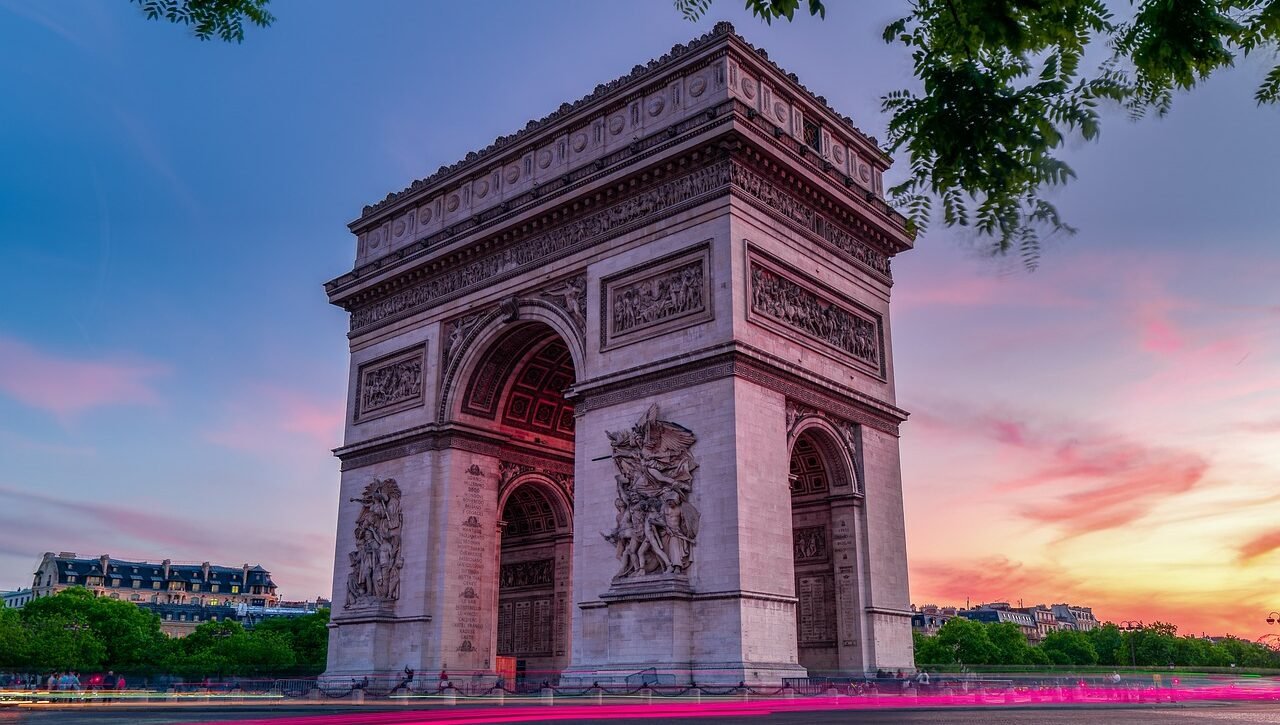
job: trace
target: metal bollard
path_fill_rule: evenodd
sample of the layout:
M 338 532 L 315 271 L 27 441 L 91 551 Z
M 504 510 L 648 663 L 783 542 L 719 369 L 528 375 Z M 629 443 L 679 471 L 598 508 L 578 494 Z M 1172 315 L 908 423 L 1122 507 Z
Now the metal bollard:
M 540 695 L 542 700 L 542 704 L 547 705 L 554 705 L 555 697 L 554 690 L 549 687 L 546 687 L 541 689 Z

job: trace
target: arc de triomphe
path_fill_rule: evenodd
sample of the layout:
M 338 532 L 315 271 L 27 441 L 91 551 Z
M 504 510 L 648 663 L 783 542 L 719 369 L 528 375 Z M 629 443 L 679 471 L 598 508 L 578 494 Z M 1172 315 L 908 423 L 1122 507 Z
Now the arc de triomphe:
M 784 677 L 913 667 L 897 431 L 907 414 L 896 407 L 889 328 L 890 258 L 913 244 L 904 219 L 883 200 L 881 176 L 891 161 L 868 137 L 722 23 L 710 33 L 644 66 L 366 209 L 350 227 L 358 239 L 355 267 L 325 285 L 330 302 L 349 311 L 351 364 L 339 512 L 328 677 L 394 676 L 407 666 L 421 673 L 489 676 L 515 669 L 519 678 L 603 681 L 651 669 L 676 681 L 774 683 Z

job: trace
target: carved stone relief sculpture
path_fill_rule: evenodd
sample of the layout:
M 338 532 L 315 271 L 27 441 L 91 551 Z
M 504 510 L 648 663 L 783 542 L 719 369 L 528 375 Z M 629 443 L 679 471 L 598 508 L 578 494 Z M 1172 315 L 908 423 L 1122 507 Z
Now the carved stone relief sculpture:
M 880 367 L 879 341 L 875 322 L 855 313 L 765 266 L 758 264 L 753 260 L 751 264 L 751 303 L 752 311 L 769 317 L 876 368 Z
M 355 526 L 355 549 L 349 553 L 350 571 L 348 575 L 345 608 L 392 602 L 399 598 L 399 575 L 404 562 L 401 552 L 401 534 L 403 519 L 401 508 L 401 491 L 394 479 L 375 479 L 363 489 L 361 497 L 349 499 L 362 505 Z
M 685 574 L 692 562 L 692 547 L 695 543 L 701 516 L 689 499 L 697 464 L 690 451 L 697 439 L 692 432 L 680 425 L 658 419 L 658 406 L 654 403 L 631 429 L 615 432 L 607 432 L 617 473 L 616 527 L 603 537 L 615 546 L 620 568 L 614 579 L 657 573 Z
M 586 277 L 584 273 L 564 280 L 541 292 L 542 296 L 550 298 L 553 304 L 566 311 L 577 327 L 580 333 L 585 332 L 586 324 Z
M 421 404 L 423 400 L 424 384 L 424 356 L 423 347 L 419 346 L 409 351 L 397 353 L 390 357 L 362 365 L 358 375 L 359 390 L 356 413 L 356 421 L 392 413 Z
M 711 319 L 709 267 L 709 247 L 702 245 L 692 250 L 686 250 L 666 258 L 653 261 L 604 279 L 601 286 L 601 336 L 603 349 L 607 349 L 679 329 Z

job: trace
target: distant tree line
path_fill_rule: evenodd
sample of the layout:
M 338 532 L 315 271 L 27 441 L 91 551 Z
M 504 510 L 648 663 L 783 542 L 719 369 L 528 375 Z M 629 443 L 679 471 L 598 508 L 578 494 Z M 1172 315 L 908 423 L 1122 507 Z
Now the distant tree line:
M 37 598 L 20 609 L 0 609 L 0 671 L 39 673 L 74 671 L 90 674 L 110 670 L 138 677 L 173 675 L 191 680 L 232 676 L 253 677 L 319 674 L 325 668 L 328 610 L 293 618 L 268 618 L 248 630 L 236 621 L 209 621 L 198 626 L 185 638 L 172 638 L 163 633 L 158 615 L 128 602 L 95 596 L 83 588 L 71 588 L 49 597 Z
M 1176 625 L 1158 622 L 1137 630 L 1122 630 L 1111 622 L 1088 632 L 1061 630 L 1048 633 L 1038 645 L 1030 644 L 1018 626 L 1010 622 L 986 623 L 955 617 L 946 622 L 933 637 L 914 632 L 915 659 L 918 666 L 983 665 L 996 666 L 1112 666 L 1165 667 L 1169 665 L 1199 667 L 1280 668 L 1280 653 L 1264 645 L 1237 638 L 1227 638 L 1216 641 L 1188 635 L 1178 636 Z

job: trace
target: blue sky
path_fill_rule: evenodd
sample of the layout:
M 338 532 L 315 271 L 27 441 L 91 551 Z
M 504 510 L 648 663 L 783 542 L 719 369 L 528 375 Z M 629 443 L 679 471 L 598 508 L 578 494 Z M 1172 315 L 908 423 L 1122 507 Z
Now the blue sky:
M 43 550 L 266 565 L 291 598 L 328 593 L 338 476 L 329 449 L 339 444 L 346 375 L 344 314 L 326 304 L 320 285 L 350 267 L 355 243 L 344 227 L 362 208 L 710 28 L 723 18 L 870 133 L 884 136 L 878 96 L 910 82 L 907 57 L 878 36 L 903 2 L 831 3 L 827 20 L 764 25 L 723 0 L 703 22 L 689 24 L 665 2 L 274 2 L 275 26 L 249 30 L 243 45 L 198 41 L 181 28 L 146 20 L 126 1 L 0 2 L 0 288 L 0 588 L 24 585 Z M 1219 630 L 1247 631 L 1252 608 L 1274 608 L 1277 504 L 1266 499 L 1280 480 L 1280 287 L 1279 108 L 1256 109 L 1251 99 L 1264 60 L 1251 58 L 1194 93 L 1178 97 L 1171 117 L 1133 123 L 1109 111 L 1099 144 L 1073 143 L 1066 153 L 1081 179 L 1055 197 L 1080 235 L 1052 243 L 1040 273 L 982 258 L 964 235 L 936 228 L 896 263 L 894 327 L 900 403 L 917 414 L 902 438 L 913 590 L 917 601 L 963 598 L 1090 599 L 1114 619 L 1141 616 L 1158 600 L 1164 617 Z M 1215 620 L 1195 619 L 1206 603 L 1229 598 L 1239 606 Z M 1107 465 L 1067 467 L 1077 454 Z

